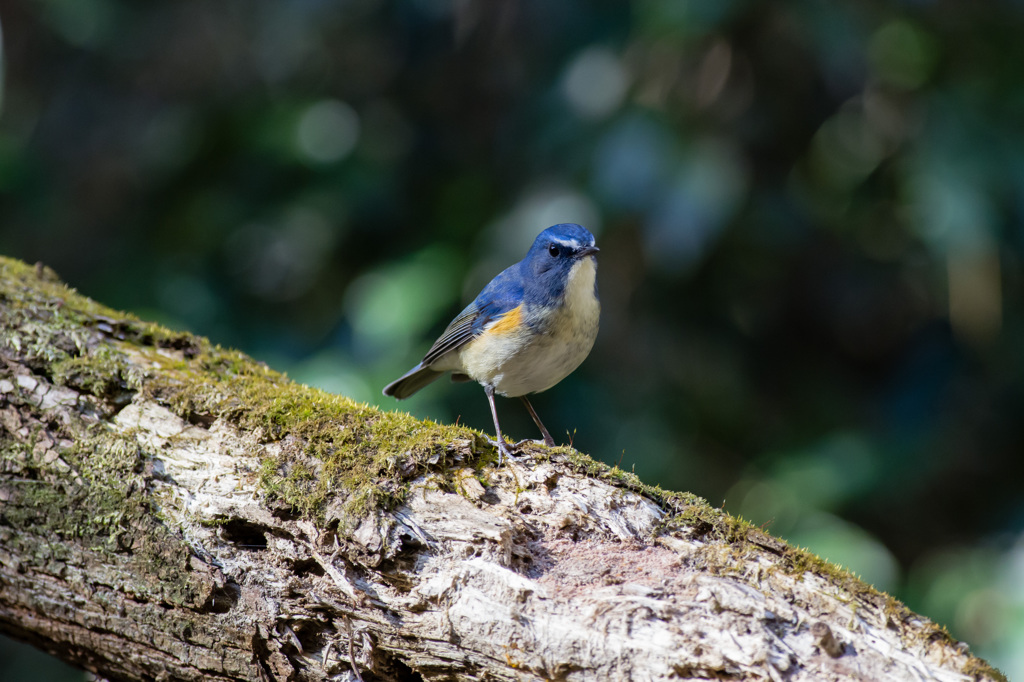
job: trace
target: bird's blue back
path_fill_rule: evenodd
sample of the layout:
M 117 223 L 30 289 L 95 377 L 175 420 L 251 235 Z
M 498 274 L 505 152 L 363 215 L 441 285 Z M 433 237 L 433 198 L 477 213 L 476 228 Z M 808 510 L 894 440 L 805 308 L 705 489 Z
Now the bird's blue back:
M 473 326 L 473 332 L 479 332 L 490 321 L 515 308 L 523 302 L 524 290 L 521 273 L 524 260 L 507 268 L 494 278 L 466 309 L 478 311 Z

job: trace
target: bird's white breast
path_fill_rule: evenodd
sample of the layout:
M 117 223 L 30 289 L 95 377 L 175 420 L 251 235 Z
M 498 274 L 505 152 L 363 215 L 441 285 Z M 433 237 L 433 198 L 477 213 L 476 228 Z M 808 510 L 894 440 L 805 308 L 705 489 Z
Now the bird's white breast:
M 557 384 L 580 365 L 592 349 L 599 326 L 600 304 L 595 294 L 596 258 L 588 255 L 573 265 L 568 276 L 562 305 L 551 309 L 536 307 L 522 312 L 523 318 L 531 321 L 532 329 L 524 324 L 514 332 L 499 334 L 484 334 L 461 349 L 459 360 L 463 372 L 480 383 L 493 385 L 497 393 L 511 397 L 544 391 Z

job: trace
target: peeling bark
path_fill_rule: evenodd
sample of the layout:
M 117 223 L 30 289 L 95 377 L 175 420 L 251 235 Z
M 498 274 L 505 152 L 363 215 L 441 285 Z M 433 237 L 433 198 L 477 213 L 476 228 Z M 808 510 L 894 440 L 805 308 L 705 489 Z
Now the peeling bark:
M 202 340 L 174 334 L 100 308 L 54 282 L 47 271 L 0 259 L 0 629 L 108 679 L 253 680 L 559 679 L 934 680 L 1002 679 L 942 629 L 848 574 L 693 499 L 645 487 L 628 474 L 594 464 L 567 449 L 530 448 L 525 456 L 496 469 L 492 449 L 468 429 L 442 443 L 422 441 L 416 427 L 397 434 L 367 490 L 347 485 L 344 458 L 395 417 L 362 407 L 360 420 L 334 424 L 329 446 L 312 447 L 309 432 L 279 419 L 253 422 L 251 396 L 222 378 L 226 359 Z M 329 488 L 323 504 L 306 509 L 284 490 Z M 302 412 L 306 425 L 322 408 L 298 402 L 282 413 Z M 186 372 L 202 384 L 200 391 L 180 379 Z M 255 364 L 233 354 L 255 377 Z

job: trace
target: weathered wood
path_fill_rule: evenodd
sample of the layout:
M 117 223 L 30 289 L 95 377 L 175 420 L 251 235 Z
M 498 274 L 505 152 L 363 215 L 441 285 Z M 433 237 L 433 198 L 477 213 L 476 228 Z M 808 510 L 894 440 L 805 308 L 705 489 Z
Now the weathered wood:
M 496 469 L 494 451 L 472 431 L 427 424 L 298 387 L 244 357 L 101 308 L 66 289 L 46 270 L 2 260 L 0 278 L 0 629 L 109 679 L 242 680 L 564 679 L 943 680 L 1000 679 L 999 675 L 932 623 L 842 571 L 687 496 L 665 493 L 566 449 L 531 448 L 527 455 Z

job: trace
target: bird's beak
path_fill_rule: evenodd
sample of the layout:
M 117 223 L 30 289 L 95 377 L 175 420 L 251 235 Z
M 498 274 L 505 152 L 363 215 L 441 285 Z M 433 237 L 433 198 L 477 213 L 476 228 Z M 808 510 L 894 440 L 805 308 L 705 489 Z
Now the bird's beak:
M 597 253 L 601 250 L 595 246 L 588 246 L 582 248 L 577 255 L 578 258 L 583 258 Z

